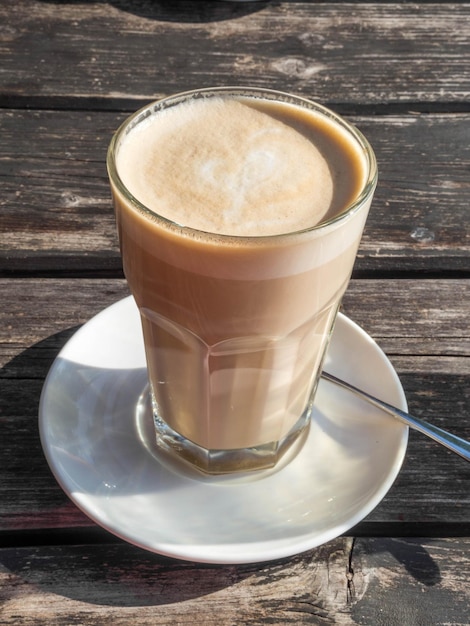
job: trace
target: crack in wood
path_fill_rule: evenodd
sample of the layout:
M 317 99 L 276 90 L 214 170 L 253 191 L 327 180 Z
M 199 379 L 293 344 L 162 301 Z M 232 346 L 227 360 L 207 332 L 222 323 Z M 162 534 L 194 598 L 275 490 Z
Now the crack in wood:
M 355 545 L 355 538 L 352 538 L 351 547 L 349 551 L 349 555 L 348 564 L 346 575 L 346 584 L 347 588 L 346 593 L 346 604 L 349 605 L 353 604 L 355 602 L 356 596 L 354 580 L 354 569 L 352 565 L 353 560 L 353 556 Z

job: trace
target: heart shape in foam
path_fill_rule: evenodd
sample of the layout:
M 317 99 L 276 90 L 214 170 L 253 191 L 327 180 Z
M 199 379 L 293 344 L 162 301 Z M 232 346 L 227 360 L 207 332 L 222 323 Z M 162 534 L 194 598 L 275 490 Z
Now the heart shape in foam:
M 213 98 L 209 100 L 189 102 L 156 116 L 143 128 L 146 141 L 142 141 L 142 130 L 134 131 L 126 140 L 128 157 L 120 168 L 127 177 L 126 183 L 133 194 L 151 209 L 180 224 L 201 230 L 237 235 L 267 235 L 295 231 L 319 222 L 329 210 L 333 194 L 333 182 L 328 164 L 318 148 L 305 136 L 283 120 L 280 114 L 274 115 L 237 101 Z

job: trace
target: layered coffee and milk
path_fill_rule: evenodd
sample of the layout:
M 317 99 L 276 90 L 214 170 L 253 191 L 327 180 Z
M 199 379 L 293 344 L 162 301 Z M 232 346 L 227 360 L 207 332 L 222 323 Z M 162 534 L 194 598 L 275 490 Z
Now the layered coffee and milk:
M 208 451 L 277 446 L 299 423 L 306 423 L 325 348 L 339 303 L 350 276 L 368 208 L 345 213 L 363 190 L 368 174 L 363 149 L 347 131 L 327 115 L 294 104 L 249 97 L 217 96 L 191 99 L 160 111 L 149 110 L 122 136 L 116 150 L 116 166 L 122 185 L 112 184 L 125 274 L 141 313 L 151 383 L 157 415 L 178 434 Z

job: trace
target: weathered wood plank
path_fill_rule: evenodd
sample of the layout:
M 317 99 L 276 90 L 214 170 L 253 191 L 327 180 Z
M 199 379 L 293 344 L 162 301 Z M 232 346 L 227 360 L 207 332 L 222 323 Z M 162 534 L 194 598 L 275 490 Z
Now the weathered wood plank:
M 212 567 L 174 561 L 153 555 L 124 544 L 10 548 L 0 549 L 0 617 L 4 625 L 28 624 L 53 626 L 72 623 L 115 625 L 128 624 L 153 625 L 173 623 L 198 625 L 267 624 L 383 624 L 401 626 L 405 624 L 447 625 L 467 624 L 470 619 L 467 584 L 470 571 L 470 539 L 356 539 L 341 538 L 291 559 L 256 565 Z
M 402 280 L 352 280 L 343 299 L 342 308 L 344 313 L 359 323 L 380 345 L 389 356 L 421 356 L 440 357 L 444 370 L 449 366 L 445 359 L 454 355 L 470 356 L 470 328 L 468 320 L 470 301 L 470 280 Z
M 343 299 L 342 311 L 362 326 L 391 357 L 438 357 L 436 367 L 441 367 L 442 372 L 451 371 L 452 356 L 470 356 L 470 329 L 468 323 L 468 309 L 470 298 L 470 280 L 407 279 L 352 279 Z M 85 322 L 105 307 L 130 294 L 125 279 L 0 279 L 0 290 L 3 302 L 0 311 L 0 348 L 2 352 L 0 366 L 5 366 L 10 359 L 20 356 L 23 350 L 32 350 L 21 362 L 21 367 L 9 363 L 9 377 L 14 377 L 41 378 L 47 373 L 43 368 L 33 365 L 41 352 L 53 354 L 77 326 Z M 31 358 L 29 369 L 25 369 L 27 358 Z
M 418 625 L 464 625 L 470 623 L 470 608 L 468 587 L 466 583 L 470 574 L 470 539 L 450 540 L 388 539 L 356 539 L 350 567 L 354 570 L 353 585 L 358 577 L 360 584 L 367 580 L 365 587 L 360 587 L 360 596 L 351 608 L 351 616 L 355 625 L 383 624 L 387 626 Z
M 0 310 L 1 339 L 0 344 L 0 437 L 4 459 L 0 467 L 0 529 L 15 530 L 90 525 L 90 521 L 71 504 L 53 479 L 42 453 L 37 428 L 37 414 L 39 398 L 45 376 L 57 353 L 76 327 L 107 306 L 129 294 L 124 280 L 34 279 L 1 279 L 0 284 L 4 304 Z M 411 412 L 469 439 L 470 371 L 468 318 L 468 297 L 470 281 L 429 281 L 353 280 L 344 300 L 344 312 L 367 330 L 390 355 L 404 385 Z M 454 525 L 470 524 L 470 475 L 468 464 L 422 436 L 412 432 L 404 466 L 395 484 L 381 505 L 369 516 L 368 521 L 386 524 L 421 522 L 425 525 L 439 522 L 451 532 Z
M 179 90 L 217 84 L 250 84 L 284 89 L 316 97 L 325 102 L 347 105 L 398 103 L 426 104 L 467 102 L 470 89 L 469 53 L 470 46 L 469 4 L 354 3 L 270 2 L 245 5 L 217 2 L 132 2 L 128 0 L 112 0 L 108 2 L 60 3 L 29 0 L 14 3 L 4 0 L 0 4 L 2 85 L 1 102 L 4 106 L 47 106 L 54 98 L 64 106 L 133 107 L 137 102 Z
M 105 165 L 106 151 L 111 135 L 123 118 L 123 114 L 58 111 L 22 111 L 0 110 L 0 132 L 2 136 L 0 151 L 0 178 L 2 185 L 0 224 L 0 274 L 9 275 L 14 272 L 56 275 L 67 273 L 77 275 L 98 272 L 119 275 L 121 266 Z M 422 115 L 350 118 L 370 139 L 379 160 L 380 181 L 361 245 L 355 271 L 367 274 L 398 271 L 470 272 L 470 231 L 462 226 L 468 221 L 468 197 L 470 189 L 470 114 Z

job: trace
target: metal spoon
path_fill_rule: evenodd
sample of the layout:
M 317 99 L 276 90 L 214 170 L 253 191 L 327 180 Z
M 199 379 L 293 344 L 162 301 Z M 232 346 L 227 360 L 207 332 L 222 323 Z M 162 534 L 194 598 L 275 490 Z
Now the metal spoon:
M 324 371 L 323 370 L 321 377 L 326 380 L 350 391 L 375 406 L 383 410 L 406 424 L 413 429 L 427 436 L 462 457 L 467 461 L 470 461 L 470 442 L 467 441 L 442 429 L 410 415 L 403 411 L 385 402 L 380 400 L 364 391 Z

